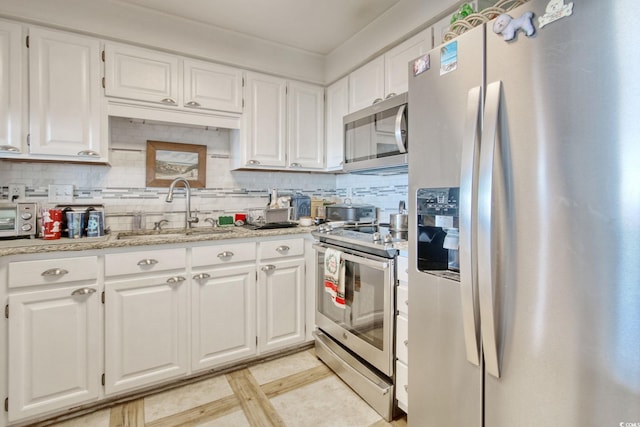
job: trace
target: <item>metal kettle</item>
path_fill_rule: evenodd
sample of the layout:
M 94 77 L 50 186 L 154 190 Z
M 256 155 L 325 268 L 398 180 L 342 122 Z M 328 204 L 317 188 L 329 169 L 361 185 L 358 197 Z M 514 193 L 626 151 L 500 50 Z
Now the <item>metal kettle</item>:
M 408 214 L 407 214 L 404 201 L 399 201 L 398 213 L 390 214 L 390 218 L 389 229 L 392 231 L 408 231 Z

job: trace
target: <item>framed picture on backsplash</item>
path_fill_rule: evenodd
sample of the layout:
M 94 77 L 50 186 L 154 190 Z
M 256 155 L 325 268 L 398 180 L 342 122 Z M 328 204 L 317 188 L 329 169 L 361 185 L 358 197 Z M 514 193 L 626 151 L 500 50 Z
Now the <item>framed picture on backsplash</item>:
M 147 141 L 146 160 L 146 187 L 169 187 L 173 180 L 180 177 L 187 179 L 191 187 L 198 188 L 204 188 L 206 185 L 206 145 L 201 145 L 154 141 Z

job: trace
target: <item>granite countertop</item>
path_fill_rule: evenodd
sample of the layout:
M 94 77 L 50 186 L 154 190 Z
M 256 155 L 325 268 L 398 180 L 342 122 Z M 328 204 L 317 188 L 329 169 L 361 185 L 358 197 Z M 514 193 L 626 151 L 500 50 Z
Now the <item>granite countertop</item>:
M 315 226 L 308 227 L 296 226 L 296 227 L 262 230 L 251 230 L 243 227 L 195 228 L 193 234 L 184 234 L 183 229 L 172 230 L 168 229 L 155 233 L 151 231 L 141 232 L 118 232 L 99 237 L 87 237 L 76 239 L 62 238 L 58 240 L 28 239 L 22 239 L 8 240 L 0 242 L 0 256 L 44 253 L 49 252 L 94 250 L 101 249 L 130 247 L 221 240 L 292 235 L 308 233 L 315 229 Z

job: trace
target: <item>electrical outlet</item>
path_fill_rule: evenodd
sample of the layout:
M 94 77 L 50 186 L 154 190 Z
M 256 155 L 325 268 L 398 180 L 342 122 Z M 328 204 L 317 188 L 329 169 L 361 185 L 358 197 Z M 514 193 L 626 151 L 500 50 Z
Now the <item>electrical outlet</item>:
M 8 189 L 9 187 L 9 193 L 8 197 L 9 201 L 14 201 L 18 200 L 23 201 L 25 200 L 25 190 L 26 186 L 21 184 L 9 184 Z
M 53 203 L 68 203 L 73 202 L 74 185 L 58 185 L 50 184 L 48 190 L 48 202 Z

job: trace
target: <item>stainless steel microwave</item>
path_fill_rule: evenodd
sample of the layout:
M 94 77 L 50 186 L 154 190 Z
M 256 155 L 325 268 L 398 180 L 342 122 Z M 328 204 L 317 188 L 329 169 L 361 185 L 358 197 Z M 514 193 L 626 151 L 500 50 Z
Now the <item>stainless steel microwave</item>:
M 19 237 L 33 237 L 37 234 L 36 217 L 37 219 L 36 203 L 8 202 L 2 202 L 0 205 L 0 238 Z
M 408 159 L 408 136 L 407 132 L 408 118 L 408 95 L 404 93 L 376 103 L 362 110 L 344 116 L 344 161 L 343 168 L 344 172 L 378 174 L 388 174 L 406 172 Z

